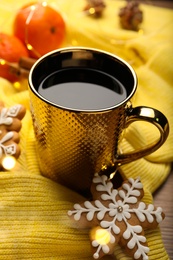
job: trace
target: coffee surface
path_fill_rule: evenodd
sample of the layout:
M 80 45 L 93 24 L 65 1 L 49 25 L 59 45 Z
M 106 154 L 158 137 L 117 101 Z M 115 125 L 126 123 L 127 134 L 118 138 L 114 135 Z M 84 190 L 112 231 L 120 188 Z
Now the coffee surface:
M 127 96 L 126 90 L 122 84 L 119 81 L 105 73 L 94 70 L 88 69 L 73 69 L 71 70 L 59 71 L 51 74 L 43 80 L 38 89 L 39 94 L 50 102 L 55 104 L 69 109 L 86 110 L 99 110 L 109 108 L 118 104 L 122 102 Z

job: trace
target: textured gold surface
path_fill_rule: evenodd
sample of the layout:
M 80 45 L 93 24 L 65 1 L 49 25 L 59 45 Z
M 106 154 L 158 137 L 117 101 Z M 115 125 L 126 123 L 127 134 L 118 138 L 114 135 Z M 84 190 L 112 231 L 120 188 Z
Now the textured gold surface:
M 119 164 L 127 163 L 145 156 L 157 150 L 165 141 L 169 132 L 169 125 L 167 120 L 161 112 L 152 108 L 145 107 L 127 108 L 125 104 L 110 110 L 100 112 L 83 112 L 66 110 L 49 104 L 42 100 L 31 91 L 30 92 L 31 104 L 33 105 L 31 109 L 33 120 L 40 163 L 40 168 L 43 175 L 51 179 L 67 186 L 80 192 L 88 191 L 90 187 L 94 173 L 98 172 L 108 166 L 115 166 Z M 138 120 L 146 121 L 155 125 L 160 132 L 160 138 L 153 143 L 142 148 L 142 149 L 123 154 L 118 152 L 118 144 L 121 139 L 120 137 L 123 131 L 128 125 Z
M 80 112 L 74 112 L 60 109 L 52 106 L 41 100 L 31 92 L 31 101 L 34 105 L 34 109 L 32 106 L 32 113 L 39 155 L 41 160 L 40 163 L 41 170 L 43 175 L 77 190 L 84 190 L 89 188 L 92 180 L 93 174 L 99 171 L 109 160 L 109 162 L 113 161 L 115 152 L 117 151 L 119 137 L 123 128 L 125 114 L 123 105 L 116 109 L 105 112 L 90 113 Z

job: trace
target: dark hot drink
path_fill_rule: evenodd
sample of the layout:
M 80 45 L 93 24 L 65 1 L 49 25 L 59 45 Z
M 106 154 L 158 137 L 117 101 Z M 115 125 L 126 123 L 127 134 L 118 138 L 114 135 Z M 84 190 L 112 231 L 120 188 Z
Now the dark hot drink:
M 122 84 L 117 80 L 113 77 L 103 72 L 97 70 L 80 68 L 73 68 L 69 69 L 64 69 L 53 73 L 48 76 L 43 80 L 38 89 L 39 94 L 49 101 L 56 104 L 56 105 L 72 109 L 87 110 L 94 110 L 105 109 L 116 105 L 121 103 L 127 96 L 126 90 Z

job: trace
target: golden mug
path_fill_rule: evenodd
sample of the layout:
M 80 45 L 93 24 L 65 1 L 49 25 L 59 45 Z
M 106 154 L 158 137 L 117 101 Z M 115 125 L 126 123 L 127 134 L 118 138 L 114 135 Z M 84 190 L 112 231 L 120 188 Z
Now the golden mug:
M 113 169 L 120 165 L 124 164 L 143 157 L 157 150 L 165 141 L 169 132 L 169 125 L 165 116 L 159 111 L 153 108 L 142 106 L 133 108 L 131 104 L 131 100 L 137 88 L 137 78 L 135 72 L 129 64 L 120 58 L 107 52 L 98 49 L 79 47 L 68 47 L 53 51 L 45 55 L 38 59 L 31 69 L 29 76 L 29 86 L 31 109 L 36 140 L 40 169 L 43 175 L 66 186 L 79 192 L 87 191 L 90 187 L 92 180 L 94 174 L 105 169 Z M 152 123 L 159 131 L 159 139 L 143 148 L 139 150 L 126 153 L 120 153 L 119 144 L 124 129 L 137 120 Z M 117 102 L 115 99 L 114 94 L 122 97 Z M 99 94 L 101 90 L 105 90 L 106 94 Z M 60 89 L 64 92 L 62 96 L 59 93 Z M 107 92 L 112 94 L 107 98 Z M 53 93 L 51 97 L 48 94 Z M 65 89 L 67 84 L 68 90 Z M 109 97 L 111 100 L 109 104 Z

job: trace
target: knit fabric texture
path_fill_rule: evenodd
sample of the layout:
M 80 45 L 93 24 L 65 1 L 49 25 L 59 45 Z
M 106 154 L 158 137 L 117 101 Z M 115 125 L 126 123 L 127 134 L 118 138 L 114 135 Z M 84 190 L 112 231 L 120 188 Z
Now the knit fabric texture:
M 71 190 L 42 176 L 39 169 L 33 128 L 29 104 L 29 94 L 25 82 L 21 83 L 21 89 L 16 89 L 14 85 L 0 77 L 0 99 L 8 107 L 18 103 L 24 105 L 27 109 L 26 114 L 22 122 L 22 128 L 20 132 L 20 142 L 21 154 L 14 169 L 0 172 L 0 260 L 32 259 L 73 260 L 82 259 L 93 260 L 89 241 L 88 230 L 78 230 L 73 227 L 67 215 L 67 211 L 72 208 L 73 204 L 85 200 L 82 196 Z M 169 137 L 163 146 L 152 154 L 146 157 L 122 166 L 122 170 L 127 178 L 140 176 L 145 191 L 144 202 L 153 203 L 152 194 L 165 180 L 170 172 L 173 159 L 173 110 L 172 106 L 173 98 L 173 32 L 173 11 L 153 6 L 140 5 L 145 17 L 141 26 L 141 30 L 137 32 L 122 30 L 118 21 L 118 9 L 124 5 L 124 1 L 106 1 L 107 6 L 102 18 L 97 19 L 84 15 L 81 10 L 84 4 L 81 0 L 70 1 L 64 0 L 57 4 L 53 1 L 48 1 L 54 8 L 58 8 L 64 13 L 67 29 L 67 34 L 65 46 L 75 45 L 92 47 L 102 49 L 115 54 L 129 62 L 135 70 L 138 78 L 138 88 L 133 101 L 133 107 L 140 105 L 150 106 L 159 110 L 168 118 L 170 129 Z M 138 122 L 131 125 L 125 132 L 121 147 L 123 152 L 135 149 L 152 142 L 158 136 L 152 125 Z M 1 0 L 0 5 L 0 24 L 3 32 L 12 33 L 12 24 L 15 12 L 20 6 L 30 1 Z M 158 259 L 169 259 L 164 247 L 159 226 L 155 230 L 146 230 L 146 237 L 150 251 L 148 255 L 150 260 Z M 131 260 L 118 245 L 114 253 L 117 260 Z M 111 259 L 109 255 L 103 259 Z

